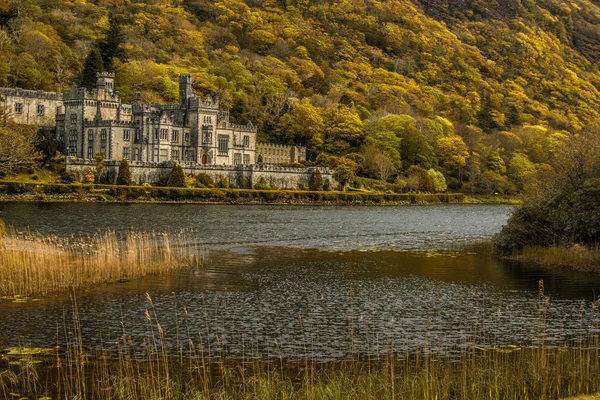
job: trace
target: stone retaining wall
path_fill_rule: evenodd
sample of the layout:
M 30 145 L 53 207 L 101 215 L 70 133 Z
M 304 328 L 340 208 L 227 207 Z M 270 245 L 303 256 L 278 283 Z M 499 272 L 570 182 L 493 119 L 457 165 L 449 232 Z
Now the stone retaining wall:
M 182 162 L 181 166 L 186 174 L 197 175 L 203 173 L 211 177 L 215 182 L 225 178 L 230 182 L 240 187 L 252 188 L 255 184 L 264 180 L 266 185 L 282 189 L 296 189 L 308 186 L 309 179 L 312 173 L 317 167 L 301 168 L 291 168 L 274 165 L 258 165 L 222 166 L 208 165 Z M 130 169 L 133 181 L 138 184 L 158 182 L 162 176 L 168 176 L 171 172 L 174 162 L 168 161 L 162 163 L 140 162 L 130 162 Z M 92 160 L 75 159 L 67 157 L 65 161 L 67 172 L 75 174 L 80 181 L 84 170 L 89 167 L 95 170 L 96 166 Z M 116 180 L 119 162 L 107 160 L 102 175 L 107 183 L 114 183 Z M 323 178 L 323 182 L 333 187 L 337 184 L 332 175 L 333 171 L 326 168 L 318 168 Z

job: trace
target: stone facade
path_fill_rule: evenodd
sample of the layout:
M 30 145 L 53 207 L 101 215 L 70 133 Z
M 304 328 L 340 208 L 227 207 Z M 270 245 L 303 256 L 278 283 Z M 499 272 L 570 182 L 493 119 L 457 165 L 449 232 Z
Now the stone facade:
M 59 108 L 62 107 L 62 93 L 38 91 L 8 88 L 0 88 L 0 103 L 10 119 L 19 124 L 37 125 L 42 128 L 53 129 L 56 125 L 56 115 Z
M 291 168 L 274 165 L 244 165 L 232 166 L 206 165 L 190 162 L 182 162 L 181 164 L 185 173 L 190 175 L 207 174 L 215 181 L 225 178 L 230 182 L 240 187 L 253 187 L 256 183 L 264 181 L 267 185 L 283 189 L 295 189 L 307 187 L 311 174 L 316 167 L 304 168 Z M 130 171 L 134 182 L 138 184 L 157 182 L 163 176 L 167 176 L 171 173 L 173 162 L 169 161 L 160 163 L 131 161 L 130 166 Z M 91 168 L 95 170 L 96 166 L 92 160 L 74 159 L 66 157 L 67 170 L 81 179 L 86 168 Z M 106 161 L 102 174 L 105 181 L 113 184 L 116 180 L 119 163 L 118 161 Z M 326 168 L 319 168 L 324 182 L 329 182 L 329 186 L 333 187 L 338 184 L 333 177 L 333 171 Z
M 126 159 L 133 162 L 158 162 L 171 161 L 215 165 L 256 165 L 258 154 L 262 154 L 269 164 L 296 162 L 306 158 L 306 149 L 299 147 L 255 143 L 257 130 L 250 122 L 246 125 L 237 125 L 229 122 L 229 112 L 220 110 L 218 99 L 197 96 L 192 89 L 191 75 L 179 75 L 179 104 L 146 104 L 142 102 L 140 93 L 136 93 L 131 105 L 124 104 L 114 89 L 114 73 L 98 73 L 96 88 L 91 91 L 75 85 L 62 93 L 0 88 L 0 103 L 13 121 L 22 124 L 35 124 L 53 132 L 61 150 L 68 156 L 85 159 L 93 159 L 96 154 L 102 152 L 108 160 Z M 260 147 L 262 153 L 256 153 Z
M 199 98 L 192 90 L 191 75 L 180 75 L 180 104 L 144 104 L 139 93 L 134 94 L 132 105 L 123 104 L 114 89 L 114 75 L 109 73 L 98 74 L 97 88 L 91 91 L 75 86 L 63 93 L 64 108 L 56 116 L 57 139 L 68 156 L 92 160 L 95 154 L 103 152 L 109 160 L 127 159 L 133 162 L 158 162 L 170 161 L 196 163 L 207 165 L 250 165 L 256 163 L 256 128 L 251 124 L 240 126 L 229 122 L 229 112 L 219 110 L 219 101 L 208 96 Z
M 262 162 L 266 164 L 274 164 L 293 163 L 306 160 L 306 148 L 299 146 L 290 146 L 266 143 L 257 143 L 256 148 L 257 160 L 262 157 Z

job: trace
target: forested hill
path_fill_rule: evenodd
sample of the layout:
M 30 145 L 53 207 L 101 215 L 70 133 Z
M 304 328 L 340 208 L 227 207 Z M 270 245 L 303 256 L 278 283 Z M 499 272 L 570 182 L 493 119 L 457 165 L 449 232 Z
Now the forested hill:
M 414 165 L 442 171 L 449 183 L 457 188 L 465 180 L 499 190 L 517 190 L 525 184 L 527 175 L 547 169 L 553 152 L 568 135 L 597 120 L 600 110 L 600 8 L 589 0 L 410 0 L 153 0 L 0 0 L 0 86 L 15 86 L 29 89 L 60 90 L 81 79 L 84 62 L 93 49 L 99 49 L 105 68 L 116 72 L 118 92 L 128 102 L 134 91 L 141 91 L 147 102 L 177 102 L 177 75 L 182 72 L 193 74 L 197 92 L 218 96 L 235 121 L 257 124 L 263 140 L 307 145 L 313 156 L 323 153 L 320 163 L 345 163 L 360 173 L 381 178 L 388 174 L 363 159 L 388 158 L 395 165 L 388 179 Z

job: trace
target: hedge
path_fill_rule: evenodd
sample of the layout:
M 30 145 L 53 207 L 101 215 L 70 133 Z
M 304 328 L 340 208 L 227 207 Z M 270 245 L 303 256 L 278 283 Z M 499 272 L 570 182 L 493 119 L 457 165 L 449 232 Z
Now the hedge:
M 50 195 L 69 194 L 90 194 L 96 196 L 105 196 L 123 201 L 144 200 L 176 201 L 225 202 L 229 201 L 234 202 L 251 202 L 255 200 L 262 202 L 281 202 L 300 201 L 351 204 L 416 204 L 462 202 L 464 198 L 463 193 L 445 193 L 437 194 L 405 193 L 401 194 L 389 193 L 341 192 L 286 190 L 266 190 L 215 188 L 182 188 L 139 186 L 127 186 L 88 184 L 44 184 L 13 182 L 5 182 L 0 185 L 0 194 L 16 195 L 31 194 L 46 194 Z

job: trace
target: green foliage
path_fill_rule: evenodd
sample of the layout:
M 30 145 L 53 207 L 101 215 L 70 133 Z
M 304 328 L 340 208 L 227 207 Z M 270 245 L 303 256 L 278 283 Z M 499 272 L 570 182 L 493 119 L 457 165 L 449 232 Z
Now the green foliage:
M 352 180 L 354 176 L 354 172 L 347 165 L 341 164 L 336 169 L 332 177 L 339 183 L 341 190 Z
M 121 185 L 128 186 L 132 184 L 132 180 L 130 168 L 128 160 L 122 159 L 119 165 L 118 172 L 116 180 L 116 185 Z
M 598 124 L 578 135 L 571 137 L 565 143 L 560 156 L 555 159 L 552 179 L 546 179 L 543 189 L 527 199 L 524 204 L 515 211 L 501 231 L 494 239 L 497 250 L 504 254 L 511 254 L 529 246 L 550 247 L 568 247 L 576 244 L 596 249 L 600 244 L 600 141 Z
M 52 134 L 48 132 L 43 130 L 39 130 L 36 139 L 34 140 L 35 148 L 40 152 L 42 156 L 42 160 L 43 164 L 47 164 L 50 159 L 56 155 L 57 149 L 56 143 L 54 139 Z
M 254 188 L 256 190 L 268 190 L 269 188 L 264 178 L 262 177 L 255 183 Z
M 323 190 L 323 186 L 324 184 L 322 175 L 319 169 L 320 168 L 315 168 L 312 172 L 309 178 L 309 190 L 314 191 L 321 191 Z
M 170 174 L 167 183 L 167 187 L 185 187 L 185 177 L 183 169 L 181 165 L 177 163 L 174 163 Z
M 94 154 L 94 161 L 96 168 L 96 181 L 99 182 L 102 175 L 102 172 L 105 166 L 105 157 L 106 157 L 105 153 L 101 152 Z
M 409 190 L 414 191 L 420 191 L 431 192 L 435 191 L 435 183 L 434 179 L 436 175 L 434 170 L 433 174 L 429 172 L 431 170 L 427 170 L 419 166 L 413 165 L 406 170 L 406 186 Z
M 432 169 L 431 169 L 427 171 L 430 178 L 433 183 L 433 189 L 435 193 L 441 193 L 446 191 L 447 187 L 446 180 L 444 176 L 440 171 L 436 171 Z
M 214 183 L 213 179 L 207 174 L 205 173 L 201 173 L 196 176 L 196 180 L 197 184 L 200 184 L 206 187 L 212 186 Z
M 493 151 L 488 155 L 487 162 L 487 166 L 489 170 L 494 172 L 499 175 L 506 175 L 507 170 L 504 161 L 497 152 Z

